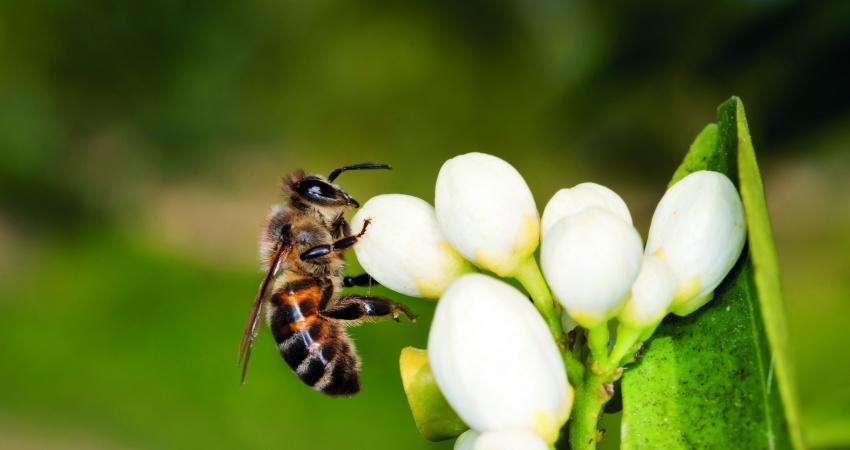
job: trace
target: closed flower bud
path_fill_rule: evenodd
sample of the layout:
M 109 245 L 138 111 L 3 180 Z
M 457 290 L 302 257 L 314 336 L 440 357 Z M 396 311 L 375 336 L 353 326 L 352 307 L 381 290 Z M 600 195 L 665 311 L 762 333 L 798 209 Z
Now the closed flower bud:
M 675 294 L 676 284 L 672 273 L 663 260 L 656 256 L 649 255 L 643 258 L 638 276 L 631 289 L 631 295 L 619 315 L 620 322 L 626 324 L 635 329 L 642 329 L 654 325 L 663 318 L 666 314 Z
M 602 185 L 590 182 L 585 182 L 568 189 L 561 189 L 550 199 L 544 210 L 541 221 L 541 235 L 545 236 L 547 232 L 556 222 L 565 217 L 579 212 L 589 207 L 597 206 L 614 214 L 631 225 L 632 219 L 627 206 L 620 196 L 610 189 Z
M 653 216 L 645 253 L 657 256 L 666 261 L 676 280 L 676 290 L 671 309 L 676 314 L 687 315 L 709 301 L 714 290 L 734 265 L 743 249 L 746 233 L 743 207 L 737 191 L 729 178 L 719 172 L 699 171 L 686 176 L 667 191 L 659 203 Z
M 548 450 L 549 446 L 539 437 L 526 431 L 499 431 L 479 433 L 473 430 L 469 430 L 460 436 L 455 443 L 454 450 Z
M 548 231 L 543 241 L 541 252 L 541 263 L 544 275 L 556 298 L 575 321 L 586 328 L 592 328 L 615 316 L 626 299 L 639 270 L 642 253 L 641 239 L 634 227 L 607 210 L 591 206 L 576 214 L 563 218 Z
M 445 292 L 438 303 L 430 332 L 428 346 L 429 363 L 438 386 L 448 402 L 466 424 L 478 432 L 515 430 L 533 433 L 549 444 L 556 440 L 561 427 L 568 417 L 573 397 L 559 352 L 543 319 L 525 296 L 510 285 L 482 274 L 468 274 L 456 279 Z
M 520 264 L 533 254 L 539 243 L 539 217 L 534 199 L 524 179 L 510 164 L 494 156 L 481 153 L 469 153 L 447 160 L 441 168 L 436 183 L 435 202 L 437 221 L 451 244 L 464 256 L 478 266 L 502 276 L 512 276 Z
M 434 210 L 428 203 L 416 197 L 400 194 L 387 194 L 373 197 L 357 212 L 352 222 L 352 230 L 360 230 L 367 219 L 371 221 L 366 232 L 354 247 L 358 260 L 367 273 L 384 286 L 403 294 L 416 297 L 438 298 L 453 280 L 460 275 L 473 270 L 472 266 L 449 245 L 436 222 Z

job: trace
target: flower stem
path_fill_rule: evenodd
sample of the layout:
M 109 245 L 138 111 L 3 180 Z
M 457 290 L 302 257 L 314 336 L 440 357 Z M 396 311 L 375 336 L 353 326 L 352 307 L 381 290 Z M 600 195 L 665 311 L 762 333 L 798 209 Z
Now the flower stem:
M 553 300 L 552 295 L 547 285 L 536 261 L 532 255 L 527 260 L 521 263 L 514 274 L 514 276 L 523 286 L 531 297 L 536 307 L 545 320 L 552 334 L 559 346 L 563 346 L 564 338 L 564 333 L 560 318 L 560 313 Z
M 588 335 L 588 344 L 590 348 L 593 364 L 599 367 L 605 367 L 608 363 L 608 354 L 609 332 L 607 322 L 604 322 L 590 329 Z
M 523 286 L 529 294 L 538 310 L 545 320 L 557 346 L 561 353 L 569 380 L 580 380 L 583 375 L 584 369 L 580 359 L 567 348 L 566 335 L 563 328 L 560 309 L 555 302 L 536 261 L 532 255 L 517 268 L 514 276 Z
M 569 424 L 569 437 L 570 445 L 573 450 L 580 450 L 595 449 L 597 444 L 602 438 L 602 434 L 598 429 L 598 423 L 601 417 L 603 408 L 613 394 L 612 384 L 617 375 L 613 374 L 595 374 L 588 371 L 588 376 L 577 386 L 576 397 Z
M 643 330 L 639 329 L 620 323 L 617 329 L 616 342 L 606 365 L 602 370 L 609 372 L 626 363 L 625 359 L 633 354 L 636 350 L 636 346 L 640 341 Z

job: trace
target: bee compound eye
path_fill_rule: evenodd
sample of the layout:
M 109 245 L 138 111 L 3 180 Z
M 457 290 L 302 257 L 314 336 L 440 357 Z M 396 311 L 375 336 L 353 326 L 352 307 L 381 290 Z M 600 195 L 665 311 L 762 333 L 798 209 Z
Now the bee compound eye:
M 324 181 L 316 179 L 305 179 L 298 185 L 297 189 L 298 193 L 306 197 L 313 198 L 318 198 L 333 199 L 337 198 L 337 190 Z

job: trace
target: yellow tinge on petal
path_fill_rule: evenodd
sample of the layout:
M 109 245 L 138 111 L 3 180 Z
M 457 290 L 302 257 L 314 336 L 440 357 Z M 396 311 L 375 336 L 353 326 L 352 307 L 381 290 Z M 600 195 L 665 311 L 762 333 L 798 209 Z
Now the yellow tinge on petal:
M 441 279 L 440 281 L 416 279 L 415 283 L 417 287 L 421 293 L 422 298 L 433 300 L 437 300 L 445 288 L 444 284 Z
M 671 305 L 671 311 L 690 302 L 700 291 L 702 286 L 701 277 L 697 275 L 690 279 L 682 281 L 678 284 L 675 296 Z
M 578 324 L 585 328 L 593 328 L 594 326 L 599 324 L 602 320 L 598 315 L 591 314 L 581 311 L 568 311 L 569 316 L 573 318 Z
M 517 244 L 513 252 L 518 262 L 522 261 L 536 250 L 540 240 L 540 221 L 538 216 L 525 215 L 523 218 L 520 234 L 518 237 Z
M 557 417 L 553 412 L 548 411 L 539 410 L 535 412 L 531 426 L 531 431 L 549 444 L 554 443 L 558 439 L 562 425 L 566 421 L 566 417 Z
M 415 283 L 424 298 L 435 300 L 439 298 L 451 282 L 457 277 L 464 274 L 475 272 L 474 266 L 463 258 L 447 241 L 443 241 L 438 244 L 439 250 L 444 254 L 446 270 L 437 277 L 429 278 L 416 278 Z
M 482 268 L 490 271 L 501 277 L 508 277 L 516 268 L 517 263 L 510 258 L 499 255 L 492 255 L 481 249 L 476 249 L 475 254 L 476 264 Z
M 522 221 L 519 234 L 517 237 L 516 242 L 509 254 L 493 254 L 485 249 L 476 249 L 475 254 L 476 264 L 481 267 L 494 273 L 502 277 L 508 277 L 512 276 L 522 262 L 535 251 L 539 243 L 540 235 L 540 225 L 539 218 L 535 215 L 524 215 Z
M 474 272 L 475 270 L 472 264 L 468 261 L 453 247 L 446 241 L 441 241 L 439 245 L 440 250 L 443 251 L 452 262 L 453 267 L 456 268 L 453 272 L 459 275 L 461 274 Z

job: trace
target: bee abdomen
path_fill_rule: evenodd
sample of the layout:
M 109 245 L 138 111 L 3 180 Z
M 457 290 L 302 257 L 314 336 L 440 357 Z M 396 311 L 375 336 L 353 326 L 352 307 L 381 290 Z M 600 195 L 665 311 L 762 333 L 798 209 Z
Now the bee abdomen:
M 360 389 L 359 376 L 359 361 L 356 355 L 348 337 L 340 329 L 340 335 L 337 344 L 337 356 L 328 368 L 324 379 L 320 380 L 320 383 L 314 386 L 317 390 L 329 395 L 352 395 L 358 393 Z
M 340 326 L 318 315 L 316 310 L 318 302 L 302 298 L 300 302 L 293 302 L 295 296 L 281 292 L 273 294 L 269 307 L 269 324 L 283 358 L 304 383 L 323 393 L 330 395 L 351 395 L 359 392 L 359 362 L 350 341 Z

